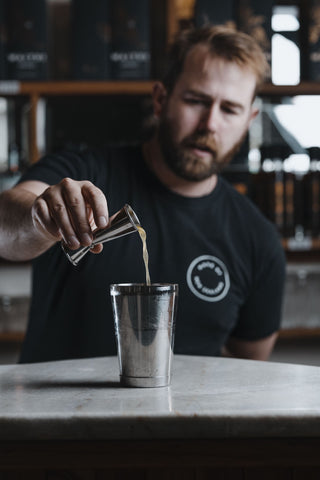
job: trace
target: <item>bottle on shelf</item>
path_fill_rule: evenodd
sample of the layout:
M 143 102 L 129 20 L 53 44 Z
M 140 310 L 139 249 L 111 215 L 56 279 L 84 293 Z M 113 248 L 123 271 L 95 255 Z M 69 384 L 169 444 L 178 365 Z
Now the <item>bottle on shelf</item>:
M 285 223 L 285 211 L 284 180 L 283 161 L 281 151 L 281 147 L 277 145 L 264 145 L 260 147 L 261 157 L 261 167 L 259 172 L 252 175 L 252 198 L 264 215 L 275 224 L 278 231 L 281 235 L 284 235 Z
M 308 79 L 317 83 L 320 79 L 320 0 L 309 0 L 308 32 Z

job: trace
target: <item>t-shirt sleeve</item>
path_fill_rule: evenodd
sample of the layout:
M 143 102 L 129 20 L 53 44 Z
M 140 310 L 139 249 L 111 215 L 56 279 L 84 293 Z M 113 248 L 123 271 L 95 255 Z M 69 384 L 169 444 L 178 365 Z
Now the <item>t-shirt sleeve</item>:
M 19 183 L 29 180 L 37 180 L 52 185 L 59 183 L 63 178 L 68 177 L 77 180 L 89 180 L 94 182 L 96 175 L 94 166 L 95 164 L 91 158 L 93 154 L 89 152 L 85 153 L 63 152 L 63 153 L 47 155 L 31 166 L 28 169 L 22 176 Z
M 246 340 L 257 340 L 268 336 L 280 329 L 285 279 L 285 268 L 286 264 L 285 255 L 279 239 L 274 237 L 271 248 L 268 249 L 269 253 L 264 255 L 259 266 L 257 268 L 252 287 L 247 299 L 240 311 L 239 321 L 230 336 L 233 337 Z

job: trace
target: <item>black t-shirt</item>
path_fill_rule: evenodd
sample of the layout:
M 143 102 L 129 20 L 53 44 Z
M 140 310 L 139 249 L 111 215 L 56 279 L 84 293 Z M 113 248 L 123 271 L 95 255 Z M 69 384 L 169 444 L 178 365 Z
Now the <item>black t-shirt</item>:
M 263 217 L 252 203 L 220 177 L 214 191 L 207 196 L 196 198 L 183 197 L 172 192 L 162 185 L 144 163 L 141 147 L 123 147 L 87 152 L 80 154 L 69 153 L 47 156 L 30 168 L 21 180 L 40 180 L 53 185 L 67 176 L 77 180 L 90 180 L 106 194 L 110 214 L 116 213 L 126 202 L 132 206 L 147 234 L 151 282 L 179 283 L 179 297 L 175 341 L 175 353 L 217 356 L 229 336 L 250 340 L 264 338 L 279 328 L 284 280 L 285 262 L 283 250 L 273 225 Z M 145 271 L 142 256 L 142 243 L 138 234 L 132 234 L 105 244 L 102 254 L 96 255 L 88 253 L 76 267 L 70 264 L 58 243 L 33 261 L 33 291 L 29 323 L 20 362 L 30 362 L 109 355 L 116 355 L 116 348 L 109 290 L 110 283 L 145 282 Z

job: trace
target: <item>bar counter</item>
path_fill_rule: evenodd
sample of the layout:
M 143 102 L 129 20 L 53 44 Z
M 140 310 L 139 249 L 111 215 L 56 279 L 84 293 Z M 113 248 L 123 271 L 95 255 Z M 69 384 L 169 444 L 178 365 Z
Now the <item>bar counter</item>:
M 54 471 L 54 478 L 107 479 L 137 478 L 146 479 L 201 479 L 218 478 L 243 479 L 266 478 L 301 479 L 320 478 L 320 367 L 234 359 L 175 355 L 174 359 L 172 385 L 164 388 L 125 388 L 120 386 L 117 357 L 110 357 L 20 365 L 0 365 L 0 479 L 22 478 L 47 479 Z

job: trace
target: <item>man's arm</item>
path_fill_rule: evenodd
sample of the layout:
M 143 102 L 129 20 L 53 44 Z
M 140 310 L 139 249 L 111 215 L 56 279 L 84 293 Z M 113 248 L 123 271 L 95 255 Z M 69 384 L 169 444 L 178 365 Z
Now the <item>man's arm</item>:
M 272 351 L 278 336 L 278 331 L 269 336 L 255 341 L 242 340 L 230 337 L 226 344 L 223 348 L 221 354 L 225 357 L 232 357 L 248 359 L 257 360 L 268 360 L 269 357 Z
M 28 181 L 3 192 L 0 196 L 0 256 L 7 259 L 15 261 L 22 261 L 31 259 L 42 253 L 52 245 L 57 240 L 39 234 L 39 231 L 36 229 L 31 215 L 32 207 L 37 197 L 49 186 L 44 183 L 36 181 Z
M 92 227 L 104 228 L 108 221 L 108 212 L 106 199 L 102 192 L 89 181 L 75 181 L 65 177 L 59 184 L 51 186 L 39 181 L 26 181 L 0 194 L 0 256 L 7 259 L 17 261 L 29 260 L 40 255 L 58 241 L 63 239 L 71 249 L 75 249 L 81 246 L 89 246 L 92 241 Z M 97 245 L 92 251 L 97 254 L 102 250 L 102 246 Z
M 249 295 L 239 311 L 238 321 L 222 349 L 222 355 L 258 360 L 268 360 L 276 341 L 281 324 L 282 310 L 286 273 L 286 257 L 278 236 L 273 228 L 273 230 L 265 232 L 263 240 L 267 239 L 267 242 L 260 242 L 260 246 L 257 252 L 254 274 Z

